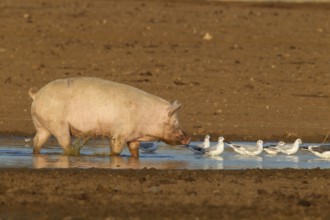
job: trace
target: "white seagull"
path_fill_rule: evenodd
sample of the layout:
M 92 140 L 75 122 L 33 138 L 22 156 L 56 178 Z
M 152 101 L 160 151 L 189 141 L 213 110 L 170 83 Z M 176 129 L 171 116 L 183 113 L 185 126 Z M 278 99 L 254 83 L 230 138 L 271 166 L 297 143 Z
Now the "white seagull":
M 29 142 L 32 141 L 32 138 L 28 137 L 29 136 L 24 136 L 24 140 L 25 142 Z
M 302 140 L 300 139 L 296 139 L 294 143 L 292 144 L 286 144 L 282 146 L 277 146 L 273 148 L 277 149 L 279 152 L 289 155 L 295 154 L 299 149 L 299 145 L 302 144 Z
M 205 149 L 205 148 L 209 148 L 210 146 L 210 135 L 206 135 L 204 139 L 204 141 L 201 146 L 201 147 Z
M 157 142 L 144 142 L 140 143 L 140 149 L 145 152 L 150 153 L 151 153 L 157 150 L 158 149 L 158 145 Z
M 276 146 L 272 146 L 272 145 L 267 148 L 262 149 L 269 154 L 272 155 L 277 155 L 279 151 L 279 150 L 276 149 L 276 147 L 281 147 L 285 145 L 285 142 L 281 141 L 279 142 L 278 142 Z
M 256 156 L 260 154 L 262 152 L 263 148 L 263 142 L 262 140 L 258 140 L 255 145 L 242 145 L 228 144 L 229 146 L 233 148 L 234 151 L 238 153 L 243 155 Z
M 307 147 L 308 151 L 309 151 L 317 156 L 321 158 L 328 159 L 330 159 L 330 146 L 326 145 L 325 146 L 314 146 L 312 145 Z M 327 150 L 326 146 L 329 148 Z
M 213 146 L 210 147 L 205 149 L 205 154 L 209 156 L 217 156 L 223 153 L 224 149 L 224 139 L 225 141 L 224 137 L 220 136 L 218 139 L 218 141 L 217 145 Z
M 25 136 L 24 137 L 25 144 L 23 145 L 27 146 L 31 146 L 30 145 L 32 141 L 32 138 Z
M 210 136 L 208 135 L 206 135 L 204 139 L 204 142 L 202 144 L 194 145 L 187 145 L 188 149 L 192 151 L 196 154 L 203 154 L 205 153 L 205 149 L 209 148 L 210 146 Z

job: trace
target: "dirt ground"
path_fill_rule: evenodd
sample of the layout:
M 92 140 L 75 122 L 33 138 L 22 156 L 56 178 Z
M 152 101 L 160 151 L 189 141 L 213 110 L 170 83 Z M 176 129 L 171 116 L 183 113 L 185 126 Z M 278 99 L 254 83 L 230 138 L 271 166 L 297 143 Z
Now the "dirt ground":
M 31 100 L 26 93 L 30 87 L 40 88 L 54 79 L 81 76 L 93 76 L 116 81 L 134 86 L 170 101 L 179 100 L 183 105 L 180 115 L 181 125 L 198 140 L 208 132 L 215 141 L 218 135 L 223 135 L 229 140 L 293 140 L 298 136 L 304 141 L 315 141 L 322 142 L 329 132 L 330 86 L 329 60 L 330 42 L 330 23 L 325 21 L 330 19 L 330 4 L 221 3 L 217 1 L 193 0 L 150 1 L 146 0 L 73 1 L 61 0 L 54 1 L 36 0 L 23 1 L 13 0 L 0 3 L 0 132 L 4 134 L 35 134 L 30 114 Z
M 98 169 L 76 170 L 65 169 L 59 170 L 1 169 L 0 174 L 0 219 L 294 219 L 330 219 L 329 180 L 330 170 L 256 170 L 234 171 L 175 171 L 171 170 L 163 171 L 153 169 L 131 170 L 104 170 Z
M 48 1 L 44 0 L 12 1 L 0 1 L 0 135 L 34 135 L 34 129 L 30 114 L 31 99 L 26 95 L 29 88 L 42 86 L 55 79 L 80 76 L 92 76 L 132 85 L 170 101 L 179 100 L 183 105 L 180 114 L 180 121 L 183 128 L 193 135 L 193 140 L 199 140 L 208 132 L 215 141 L 220 134 L 228 140 L 246 140 L 291 141 L 298 137 L 305 141 L 323 142 L 330 130 L 330 54 L 330 8 L 330 4 L 223 3 L 216 1 L 194 0 L 110 0 L 106 1 L 68 0 Z M 221 171 L 124 170 L 80 169 L 57 170 L 0 169 L 0 219 L 192 219 L 330 219 L 329 180 L 329 170 L 267 170 Z

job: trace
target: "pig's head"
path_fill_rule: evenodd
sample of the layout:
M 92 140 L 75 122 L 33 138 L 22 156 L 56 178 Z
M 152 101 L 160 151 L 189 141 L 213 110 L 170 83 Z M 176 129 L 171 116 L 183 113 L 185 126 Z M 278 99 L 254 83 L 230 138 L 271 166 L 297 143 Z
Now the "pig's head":
M 165 143 L 172 145 L 189 144 L 191 138 L 180 128 L 178 119 L 177 114 L 178 109 L 181 107 L 181 103 L 180 105 L 177 101 L 173 101 L 175 102 L 166 110 L 166 113 L 164 125 L 164 131 L 163 136 L 162 138 Z

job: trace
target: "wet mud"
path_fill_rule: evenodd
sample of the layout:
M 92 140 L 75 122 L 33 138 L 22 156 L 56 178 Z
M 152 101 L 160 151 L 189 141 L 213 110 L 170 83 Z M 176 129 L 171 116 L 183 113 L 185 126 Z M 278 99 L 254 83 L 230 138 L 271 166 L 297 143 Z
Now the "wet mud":
M 296 170 L 292 169 L 276 170 L 213 171 L 164 170 L 148 169 L 137 170 L 67 169 L 34 170 L 28 169 L 0 169 L 0 218 L 7 219 L 10 215 L 11 219 L 107 219 L 207 219 L 329 219 L 330 215 L 329 204 L 329 180 L 330 170 Z

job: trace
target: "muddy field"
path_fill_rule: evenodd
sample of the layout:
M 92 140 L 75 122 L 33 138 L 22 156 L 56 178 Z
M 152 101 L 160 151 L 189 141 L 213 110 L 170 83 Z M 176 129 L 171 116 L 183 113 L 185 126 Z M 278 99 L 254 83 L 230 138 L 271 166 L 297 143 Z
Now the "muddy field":
M 34 130 L 30 115 L 31 100 L 26 93 L 31 86 L 39 88 L 54 79 L 81 76 L 93 76 L 125 83 L 158 95 L 170 101 L 179 100 L 183 105 L 180 116 L 182 126 L 198 139 L 207 133 L 212 134 L 212 139 L 216 141 L 219 134 L 224 135 L 229 140 L 255 140 L 261 138 L 265 140 L 292 140 L 299 137 L 306 141 L 323 141 L 329 131 L 330 85 L 329 61 L 330 41 L 330 23 L 325 21 L 330 19 L 330 5 L 322 4 L 307 5 L 303 4 L 238 4 L 199 0 L 165 1 L 130 1 L 71 1 L 63 0 L 53 1 L 35 0 L 25 1 L 16 0 L 0 2 L 0 101 L 0 133 L 5 134 L 33 134 Z
M 305 141 L 323 142 L 330 130 L 330 55 L 330 22 L 330 4 L 223 3 L 216 1 L 192 0 L 128 0 L 88 1 L 59 0 L 55 1 L 37 0 L 0 1 L 0 134 L 5 135 L 34 135 L 34 130 L 30 115 L 31 100 L 26 93 L 30 87 L 41 87 L 54 79 L 81 76 L 93 76 L 116 81 L 134 86 L 172 101 L 179 100 L 183 105 L 180 114 L 181 126 L 193 135 L 193 140 L 199 140 L 208 132 L 214 141 L 221 134 L 228 140 L 252 140 L 261 139 L 269 141 L 285 140 L 291 141 L 298 137 Z M 138 170 L 66 169 L 60 170 L 0 169 L 0 219 L 193 219 L 300 219 L 330 219 L 329 170 L 257 170 L 235 171 L 169 171 L 149 169 Z
M 12 170 L 0 170 L 1 179 L 0 184 L 0 219 L 7 219 L 292 219 L 330 219 L 330 213 L 329 170 L 257 170 L 235 171 L 163 171 L 152 169 L 144 169 L 137 171 L 128 170 L 124 171 L 92 169 L 82 170 Z

